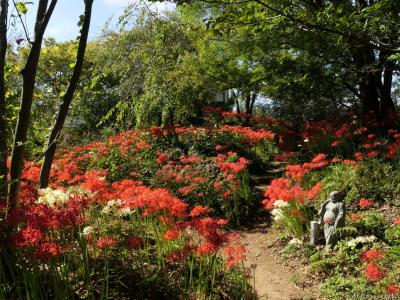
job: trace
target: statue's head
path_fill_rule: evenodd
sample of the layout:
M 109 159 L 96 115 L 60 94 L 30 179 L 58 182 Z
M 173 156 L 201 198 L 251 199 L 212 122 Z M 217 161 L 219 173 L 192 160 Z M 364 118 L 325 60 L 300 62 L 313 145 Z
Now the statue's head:
M 344 198 L 344 194 L 342 192 L 334 191 L 330 193 L 330 197 L 329 195 L 331 201 L 335 203 L 337 202 L 341 202 Z

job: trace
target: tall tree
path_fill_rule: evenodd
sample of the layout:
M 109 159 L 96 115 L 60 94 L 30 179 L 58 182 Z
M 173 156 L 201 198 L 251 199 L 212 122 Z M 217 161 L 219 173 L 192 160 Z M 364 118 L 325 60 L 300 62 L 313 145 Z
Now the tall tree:
M 258 0 L 244 1 L 229 0 L 225 1 L 205 1 L 218 7 L 214 14 L 208 17 L 211 22 L 213 28 L 223 34 L 239 28 L 256 39 L 273 40 L 278 48 L 290 50 L 294 59 L 303 52 L 319 62 L 323 62 L 323 71 L 330 70 L 332 76 L 345 89 L 359 99 L 360 105 L 365 113 L 373 109 L 381 117 L 387 111 L 393 112 L 395 108 L 391 95 L 394 72 L 399 69 L 400 35 L 399 16 L 400 10 L 400 2 L 396 0 L 342 0 L 338 1 L 282 0 Z M 301 68 L 298 73 L 302 72 Z
M 7 149 L 7 127 L 5 119 L 5 106 L 6 102 L 5 87 L 5 63 L 7 47 L 7 22 L 8 0 L 0 0 L 0 196 L 6 195 L 7 191 Z
M 18 207 L 20 200 L 21 176 L 24 163 L 24 143 L 26 142 L 34 91 L 37 68 L 42 46 L 42 42 L 45 31 L 58 0 L 51 0 L 50 5 L 48 0 L 39 0 L 34 30 L 34 38 L 31 42 L 31 46 L 26 63 L 21 72 L 23 80 L 23 85 L 21 99 L 21 103 L 15 133 L 11 158 L 10 173 L 10 179 L 8 201 L 10 207 Z
M 60 106 L 56 120 L 49 137 L 47 148 L 45 153 L 40 175 L 40 187 L 45 189 L 48 185 L 50 171 L 56 149 L 57 141 L 60 135 L 77 86 L 82 69 L 86 49 L 88 36 L 90 25 L 92 10 L 92 5 L 94 0 L 84 0 L 85 6 L 85 10 L 83 18 L 81 33 L 79 40 L 77 53 L 73 73 L 66 91 L 62 98 L 62 102 Z

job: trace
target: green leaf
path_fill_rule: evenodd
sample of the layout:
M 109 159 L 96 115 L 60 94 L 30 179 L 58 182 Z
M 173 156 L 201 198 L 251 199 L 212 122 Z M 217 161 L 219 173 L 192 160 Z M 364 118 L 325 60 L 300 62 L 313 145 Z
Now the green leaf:
M 19 1 L 17 2 L 16 3 L 17 9 L 19 13 L 24 14 L 26 14 L 28 10 L 24 2 Z

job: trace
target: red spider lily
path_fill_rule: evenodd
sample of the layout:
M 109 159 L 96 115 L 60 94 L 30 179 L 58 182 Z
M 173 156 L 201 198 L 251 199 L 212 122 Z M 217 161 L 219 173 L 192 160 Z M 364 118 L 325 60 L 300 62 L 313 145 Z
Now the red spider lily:
M 190 212 L 189 215 L 192 217 L 197 217 L 197 216 L 205 214 L 211 211 L 211 209 L 209 207 L 205 206 L 197 205 L 199 206 L 195 206 Z
M 294 152 L 286 152 L 288 153 L 284 153 L 274 156 L 274 160 L 284 162 L 288 161 L 290 158 L 295 156 L 297 154 Z
M 156 153 L 156 162 L 160 164 L 161 164 L 167 160 L 168 158 L 168 156 L 166 154 L 162 153 L 158 152 L 160 153 Z
M 381 279 L 385 277 L 385 270 L 380 269 L 375 263 L 371 262 L 367 265 L 365 272 L 365 274 L 368 280 L 372 282 L 377 282 L 381 280 Z
M 202 183 L 207 181 L 207 179 L 203 177 L 196 177 L 192 179 L 193 183 Z
M 326 160 L 327 156 L 326 154 L 321 153 L 317 155 L 310 161 L 313 163 L 318 163 L 322 162 Z
M 366 149 L 370 149 L 374 147 L 374 146 L 375 145 L 371 144 L 368 143 L 364 145 L 365 150 Z
M 132 249 L 136 250 L 140 248 L 142 246 L 143 242 L 143 241 L 140 237 L 136 236 L 132 236 L 127 240 L 127 244 L 130 249 Z
M 298 210 L 291 210 L 290 213 L 291 216 L 298 216 L 302 213 Z
M 350 165 L 348 166 L 355 165 L 357 164 L 357 162 L 353 160 L 345 159 L 344 161 L 343 159 L 343 163 L 346 165 Z
M 171 262 L 181 262 L 185 260 L 194 249 L 194 246 L 190 245 L 186 245 L 181 249 L 172 251 L 167 257 L 167 260 Z
M 228 148 L 229 147 L 225 145 L 225 146 L 218 145 L 213 148 L 217 151 L 222 151 Z
M 63 252 L 60 248 L 56 243 L 48 242 L 44 243 L 42 243 L 37 246 L 35 255 L 36 255 L 37 258 L 41 260 L 54 258 L 55 257 L 63 253 Z
M 208 241 L 205 241 L 201 246 L 197 248 L 196 253 L 197 256 L 205 255 L 209 255 L 215 253 L 218 249 L 219 248 L 218 244 L 213 243 Z
M 184 164 L 188 164 L 199 163 L 201 162 L 201 158 L 195 155 L 185 156 L 186 155 L 181 155 L 180 158 L 180 162 Z
M 227 268 L 231 268 L 235 267 L 244 260 L 246 259 L 245 253 L 247 252 L 246 248 L 244 246 L 240 245 L 238 246 L 228 246 L 223 249 L 224 250 L 224 254 L 227 255 L 226 264 Z
M 135 150 L 139 151 L 142 150 L 147 149 L 151 147 L 148 143 L 144 141 L 139 141 L 141 142 L 136 143 Z
M 26 163 L 25 164 L 25 168 L 22 174 L 22 178 L 29 181 L 34 182 L 38 182 L 40 173 L 40 165 L 33 163 L 28 162 Z
M 373 146 L 376 147 L 384 145 L 381 143 L 383 142 L 378 141 L 374 142 Z
M 113 237 L 109 236 L 105 236 L 99 238 L 96 244 L 97 248 L 102 249 L 110 249 L 115 247 L 117 243 L 117 240 Z
M 286 176 L 300 181 L 309 171 L 309 169 L 304 167 L 304 165 L 299 165 L 288 165 L 286 168 L 286 172 L 285 174 Z
M 145 208 L 144 214 L 149 215 L 161 211 L 167 212 L 176 217 L 183 217 L 186 213 L 187 204 L 172 195 L 168 190 L 159 188 L 154 190 L 140 185 L 136 182 L 126 180 L 121 183 L 113 183 L 113 189 L 123 184 L 124 186 L 124 190 L 120 190 L 117 197 L 123 201 L 123 207 L 136 208 Z
M 220 131 L 224 132 L 235 133 L 242 137 L 243 141 L 252 144 L 260 142 L 262 140 L 271 140 L 274 138 L 275 134 L 270 131 L 268 131 L 264 129 L 255 130 L 250 128 L 251 127 L 247 127 L 233 126 L 225 125 L 220 128 Z
M 395 295 L 400 295 L 400 288 L 396 283 L 392 283 L 387 286 L 386 291 L 388 294 Z
M 215 181 L 213 184 L 213 186 L 215 190 L 221 190 L 223 186 L 223 183 L 219 181 Z
M 217 166 L 220 170 L 226 174 L 230 174 L 235 175 L 245 169 L 249 163 L 249 161 L 243 157 L 238 157 L 236 153 L 234 152 L 229 152 L 226 154 L 218 154 L 218 155 L 215 159 Z M 232 159 L 236 159 L 237 161 L 235 162 L 227 161 Z
M 340 145 L 340 141 L 335 140 L 337 141 L 332 142 L 331 147 L 336 147 Z
M 361 209 L 365 209 L 370 207 L 374 205 L 374 203 L 373 199 L 369 199 L 363 198 L 359 200 L 358 204 Z
M 223 198 L 226 199 L 228 199 L 231 195 L 232 194 L 228 191 L 225 191 L 223 194 Z
M 264 195 L 266 199 L 262 201 L 266 209 L 270 209 L 273 208 L 273 203 L 277 200 L 281 200 L 289 202 L 290 201 L 296 201 L 304 199 L 304 191 L 299 185 L 292 186 L 290 180 L 285 178 L 279 178 L 271 181 L 271 183 L 265 191 Z
M 360 256 L 362 261 L 378 260 L 383 258 L 385 255 L 384 251 L 380 249 L 376 250 L 370 250 L 362 252 Z
M 161 137 L 163 136 L 163 132 L 161 128 L 156 126 L 153 126 L 149 128 L 149 130 L 154 137 Z
M 177 240 L 179 238 L 180 232 L 179 230 L 175 229 L 171 229 L 169 230 L 164 234 L 163 239 L 166 240 Z
M 307 197 L 308 199 L 313 200 L 318 196 L 323 186 L 322 182 L 317 182 L 307 193 Z
M 15 238 L 15 245 L 18 247 L 37 245 L 40 241 L 44 239 L 44 235 L 42 231 L 36 228 L 33 228 L 29 226 L 19 232 L 18 232 Z
M 347 124 L 343 124 L 341 128 L 335 132 L 335 134 L 337 138 L 341 138 L 344 135 L 349 132 L 350 126 Z
M 372 152 L 368 152 L 367 155 L 368 158 L 372 158 L 378 156 L 379 155 L 379 151 L 370 151 Z
M 354 222 L 355 222 L 361 219 L 361 216 L 360 216 L 356 214 L 351 214 L 350 217 L 351 221 Z
M 391 144 L 385 147 L 385 149 L 389 152 L 386 154 L 386 158 L 391 159 L 392 159 L 396 156 L 398 152 L 398 148 L 397 144 L 393 144 L 395 143 Z
M 180 194 L 185 195 L 189 195 L 187 194 L 191 193 L 191 188 L 189 187 L 181 187 L 183 188 L 179 188 L 178 191 Z
M 362 161 L 364 158 L 362 153 L 360 152 L 356 152 L 354 155 L 356 160 L 358 161 Z

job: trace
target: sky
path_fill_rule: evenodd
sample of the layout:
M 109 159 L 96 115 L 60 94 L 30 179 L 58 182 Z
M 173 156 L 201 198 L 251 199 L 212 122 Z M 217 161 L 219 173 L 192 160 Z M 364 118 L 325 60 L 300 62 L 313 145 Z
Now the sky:
M 84 11 L 84 7 L 83 0 L 58 0 L 58 1 L 46 31 L 45 37 L 53 37 L 59 42 L 74 39 L 79 35 L 79 29 L 77 25 L 80 16 Z M 89 38 L 93 39 L 101 35 L 101 33 L 107 20 L 111 19 L 110 25 L 112 29 L 116 29 L 118 18 L 124 11 L 124 9 L 128 4 L 139 0 L 94 0 Z M 25 1 L 34 3 L 27 5 L 28 11 L 26 15 L 26 21 L 29 33 L 32 35 L 38 0 Z M 172 10 L 174 6 L 173 4 L 164 2 L 163 3 L 157 2 L 150 5 L 152 10 Z M 12 12 L 12 1 L 10 1 L 10 6 L 9 11 Z M 21 30 L 20 26 L 18 25 L 19 31 Z

